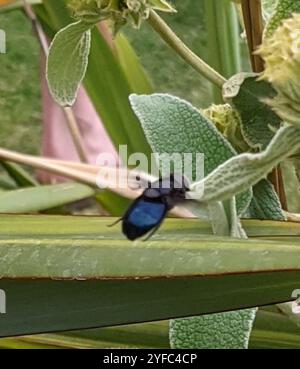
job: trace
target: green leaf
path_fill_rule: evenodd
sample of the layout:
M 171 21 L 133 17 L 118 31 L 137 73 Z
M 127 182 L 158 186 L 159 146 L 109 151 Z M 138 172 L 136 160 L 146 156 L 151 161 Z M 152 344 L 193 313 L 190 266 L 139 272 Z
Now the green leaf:
M 227 78 L 241 71 L 242 70 L 241 63 L 240 36 L 240 28 L 236 10 L 233 4 L 223 0 L 204 0 L 203 5 L 205 10 L 204 15 L 205 19 L 203 21 L 206 31 L 207 45 L 212 46 L 206 48 L 207 60 L 210 66 L 219 72 L 223 76 Z M 219 97 L 218 101 L 222 103 L 222 97 L 219 89 Z
M 92 330 L 69 332 L 65 334 L 68 337 L 93 339 L 99 347 L 114 348 L 156 348 L 169 348 L 168 329 L 168 321 L 163 321 L 161 322 L 154 322 L 139 324 L 135 324 L 115 327 L 103 328 Z
M 10 176 L 15 182 L 18 186 L 23 187 L 28 187 L 37 186 L 40 184 L 29 174 L 19 165 L 15 163 L 5 161 L 1 161 L 1 164 Z
M 50 92 L 57 103 L 63 106 L 70 106 L 74 104 L 79 87 L 85 75 L 88 63 L 88 56 L 90 51 L 91 37 L 90 28 L 91 26 L 79 21 L 80 22 L 73 23 L 62 29 L 55 36 L 50 46 L 47 62 L 47 70 L 46 74 Z
M 34 6 L 34 10 L 44 27 L 46 24 L 46 31 L 48 35 L 52 39 L 59 30 L 65 27 L 71 23 L 74 22 L 74 18 L 71 17 L 70 10 L 68 6 L 67 0 L 43 0 L 41 5 Z
M 128 155 L 133 153 L 140 152 L 150 155 L 151 151 L 141 127 L 130 107 L 128 97 L 132 91 L 119 62 L 100 33 L 98 29 L 92 30 L 92 45 L 88 68 L 84 84 L 91 99 L 104 124 L 109 135 L 117 148 L 121 145 L 127 145 L 128 149 Z
M 245 140 L 249 146 L 255 149 L 262 149 L 266 147 L 274 136 L 274 131 L 280 127 L 281 120 L 274 112 L 264 101 L 266 98 L 272 98 L 276 96 L 276 92 L 268 82 L 264 81 L 257 81 L 258 74 L 246 73 L 241 73 L 234 76 L 224 85 L 223 90 L 224 98 L 230 100 L 241 116 L 242 132 Z
M 10 178 L 8 179 L 4 178 L 0 178 L 0 187 L 1 191 L 12 190 L 17 189 L 17 187 L 14 181 L 13 182 Z
M 250 334 L 256 313 L 256 309 L 250 309 L 242 311 L 235 311 L 219 314 L 207 315 L 200 317 L 195 317 L 187 319 L 173 320 L 170 323 L 170 334 L 171 348 L 178 349 L 244 349 L 248 348 L 248 345 Z
M 138 241 L 134 243 L 124 240 L 119 227 L 107 228 L 116 218 L 47 216 L 31 216 L 1 215 L 0 220 L 0 259 L 0 288 L 6 292 L 8 314 L 0 314 L 0 336 L 17 335 L 107 326 L 214 313 L 276 303 L 291 300 L 291 291 L 299 287 L 300 269 L 300 258 L 299 239 L 291 242 L 284 241 L 244 240 L 206 236 L 211 230 L 207 223 L 202 223 L 198 220 L 169 219 L 150 242 Z M 292 234 L 299 238 L 300 234 L 299 225 L 294 223 L 262 222 L 249 221 L 244 223 L 247 232 L 257 230 L 266 236 L 285 235 L 293 229 Z
M 259 309 L 250 339 L 250 348 L 257 349 L 291 349 L 300 348 L 300 328 L 298 327 L 276 308 L 272 309 L 262 308 L 264 309 Z
M 18 340 L 14 338 L 4 338 L 0 339 L 0 349 L 54 349 L 54 348 L 58 349 L 61 347 L 55 347 L 55 345 L 51 345 L 50 343 L 46 344 L 40 344 L 42 343 L 37 344 L 36 342 L 24 342 L 22 339 Z
M 115 39 L 115 44 L 117 55 L 118 60 L 121 66 L 132 91 L 139 94 L 152 93 L 153 89 L 150 82 L 148 77 L 139 59 L 131 45 L 128 40 L 123 34 L 119 32 Z
M 74 348 L 143 348 L 159 348 L 157 349 L 169 348 L 168 329 L 168 322 L 164 321 L 123 326 L 67 332 L 56 334 L 44 334 L 11 338 L 0 339 L 0 348 L 65 348 L 69 349 Z M 290 321 L 288 317 L 282 314 L 276 309 L 266 307 L 258 310 L 250 339 L 250 348 L 256 349 L 277 348 L 300 348 L 300 329 Z
M 299 300 L 299 291 L 298 293 L 298 297 L 296 301 L 285 303 L 276 306 L 280 309 L 280 311 L 283 313 L 295 324 L 296 324 L 299 329 L 299 334 L 300 332 L 300 318 L 299 311 L 300 307 Z M 297 312 L 295 312 L 295 309 L 297 309 Z
M 300 129 L 294 126 L 286 125 L 279 129 L 266 150 L 260 153 L 253 154 L 249 153 L 244 153 L 230 159 L 211 173 L 202 181 L 195 183 L 190 186 L 191 190 L 188 194 L 191 198 L 200 200 L 204 202 L 208 202 L 223 201 L 232 197 L 233 195 L 241 193 L 261 180 L 275 167 L 286 158 L 292 155 L 300 149 Z M 197 191 L 199 185 L 199 195 L 197 195 Z
M 94 195 L 94 190 L 85 185 L 73 183 L 68 183 L 64 184 L 39 186 L 38 187 L 21 189 L 9 191 L 0 194 L 0 212 L 5 213 L 21 213 L 41 211 L 56 207 L 89 197 Z
M 226 160 L 237 154 L 230 144 L 218 131 L 212 123 L 199 111 L 187 102 L 178 98 L 164 94 L 154 94 L 152 95 L 131 95 L 130 99 L 133 109 L 140 120 L 145 133 L 153 151 L 160 154 L 167 153 L 171 154 L 176 153 L 191 153 L 194 155 L 201 153 L 205 154 L 204 167 L 204 175 L 207 175 Z M 247 209 L 252 195 L 249 190 L 237 198 L 238 213 L 241 214 Z M 193 163 L 193 177 L 196 173 L 195 160 Z
M 138 348 L 155 349 L 169 348 L 168 327 L 168 322 L 155 322 L 140 324 L 136 324 L 114 327 L 66 332 L 58 334 L 44 334 L 3 339 L 0 339 L 0 348 L 13 348 L 17 347 L 24 348 L 30 345 L 34 348 L 41 348 L 45 347 L 50 348 L 77 349 L 82 349 L 123 348 L 129 348 L 134 349 Z
M 267 180 L 263 179 L 254 186 L 253 187 L 253 198 L 251 202 L 250 206 L 247 212 L 250 218 L 259 219 L 286 220 L 285 216 L 281 207 L 280 201 L 276 193 L 272 184 Z

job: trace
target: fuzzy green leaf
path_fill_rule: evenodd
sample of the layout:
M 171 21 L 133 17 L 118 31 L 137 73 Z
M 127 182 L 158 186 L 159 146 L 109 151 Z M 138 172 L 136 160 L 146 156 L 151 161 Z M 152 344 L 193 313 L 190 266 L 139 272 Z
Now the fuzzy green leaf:
M 253 198 L 251 202 L 250 206 L 247 212 L 250 218 L 259 219 L 286 220 L 285 216 L 281 207 L 280 201 L 276 193 L 272 184 L 268 180 L 264 179 L 253 186 Z
M 267 104 L 263 100 L 275 97 L 276 93 L 275 91 L 269 83 L 265 81 L 257 81 L 257 75 L 249 73 L 241 73 L 234 76 L 224 85 L 223 90 L 224 98 L 229 99 L 239 113 L 241 118 L 241 127 L 244 138 L 250 147 L 261 149 L 266 147 L 274 136 L 275 130 L 279 128 L 281 120 Z
M 244 349 L 248 348 L 248 344 L 257 309 L 249 309 L 242 311 L 235 311 L 219 314 L 208 315 L 186 319 L 176 320 L 172 320 L 170 323 L 170 335 L 171 347 L 175 349 Z
M 212 172 L 202 181 L 191 185 L 191 192 L 189 192 L 190 198 L 196 199 L 207 202 L 223 201 L 230 198 L 234 195 L 241 193 L 251 186 L 255 185 L 262 179 L 266 177 L 268 173 L 282 161 L 296 152 L 300 149 L 300 129 L 294 126 L 286 125 L 279 129 L 267 149 L 260 153 L 253 154 L 249 153 L 245 153 L 232 158 Z
M 85 75 L 88 63 L 88 57 L 90 49 L 91 39 L 90 28 L 91 26 L 79 21 L 80 22 L 73 23 L 62 29 L 57 33 L 52 42 L 49 50 L 49 54 L 47 62 L 47 79 L 50 91 L 55 101 L 63 106 L 70 106 L 74 104 L 79 87 Z

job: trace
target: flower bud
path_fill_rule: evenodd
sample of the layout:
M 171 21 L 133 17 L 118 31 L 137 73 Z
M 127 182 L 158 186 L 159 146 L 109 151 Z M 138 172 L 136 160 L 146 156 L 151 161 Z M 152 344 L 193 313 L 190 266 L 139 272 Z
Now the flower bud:
M 240 117 L 237 111 L 232 108 L 229 104 L 219 105 L 214 105 L 214 104 L 207 109 L 203 110 L 203 114 L 213 122 L 216 127 L 238 152 L 242 152 L 251 151 L 250 147 L 245 140 L 242 134 L 241 127 L 241 122 Z

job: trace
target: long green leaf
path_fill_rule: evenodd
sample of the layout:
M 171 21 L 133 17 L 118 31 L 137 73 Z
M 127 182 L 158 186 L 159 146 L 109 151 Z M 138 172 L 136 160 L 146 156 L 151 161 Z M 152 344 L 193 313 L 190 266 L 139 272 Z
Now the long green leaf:
M 278 310 L 276 311 L 259 310 L 251 336 L 250 341 L 250 348 L 261 349 L 284 349 L 282 348 L 291 349 L 300 348 L 300 328 L 295 325 L 287 316 L 280 314 Z
M 240 35 L 238 18 L 233 4 L 225 0 L 204 0 L 206 32 L 207 31 L 208 47 L 207 49 L 209 65 L 218 71 L 222 75 L 228 78 L 241 71 Z M 214 88 L 215 103 L 222 103 L 222 96 L 219 89 Z
M 137 348 L 169 348 L 168 335 L 168 323 L 163 321 L 148 323 L 88 330 L 83 330 L 58 334 L 45 334 L 39 335 L 0 339 L 0 348 L 68 348 Z M 250 348 L 256 349 L 277 348 L 300 348 L 300 328 L 298 327 L 285 316 L 274 309 L 273 311 L 264 308 L 259 310 L 256 316 L 254 327 L 250 339 Z
M 168 322 L 156 322 L 123 326 L 68 332 L 60 334 L 48 334 L 0 339 L 0 348 L 68 348 L 137 348 L 169 348 L 168 335 Z M 300 348 L 300 328 L 291 322 L 287 316 L 285 316 L 274 309 L 263 308 L 259 310 L 256 316 L 254 327 L 250 339 L 250 348 L 256 349 L 277 348 Z
M 1 216 L 0 251 L 0 288 L 6 292 L 8 314 L 0 314 L 0 336 L 16 335 L 106 326 L 212 313 L 276 303 L 291 300 L 292 290 L 299 288 L 300 268 L 300 255 L 299 242 L 272 242 L 258 239 L 254 241 L 200 236 L 211 232 L 206 223 L 195 221 L 169 220 L 155 238 L 148 242 L 130 242 L 124 239 L 118 226 L 112 228 L 106 227 L 114 220 L 91 217 L 20 216 Z M 294 226 L 293 236 L 299 236 L 299 228 Z
M 19 165 L 15 163 L 5 161 L 1 161 L 1 164 L 3 167 L 18 186 L 23 187 L 25 187 L 38 186 L 39 184 L 36 180 Z
M 139 60 L 137 55 L 126 37 L 122 33 L 118 33 L 115 40 L 115 45 L 118 59 L 123 70 L 130 85 L 131 90 L 141 94 L 153 92 L 153 89 L 146 73 Z
M 168 322 L 150 322 L 152 323 L 137 324 L 122 326 L 70 332 L 66 332 L 59 334 L 48 334 L 36 335 L 12 338 L 0 339 L 0 348 L 13 348 L 31 345 L 34 348 L 62 348 L 66 349 L 87 348 L 120 348 L 160 348 L 169 348 L 168 327 Z
M 79 200 L 92 196 L 94 195 L 94 190 L 85 185 L 73 183 L 65 183 L 67 184 L 49 185 L 41 186 L 15 190 L 7 191 L 0 193 L 0 212 L 5 213 L 20 213 L 35 212 L 49 209 L 70 203 Z

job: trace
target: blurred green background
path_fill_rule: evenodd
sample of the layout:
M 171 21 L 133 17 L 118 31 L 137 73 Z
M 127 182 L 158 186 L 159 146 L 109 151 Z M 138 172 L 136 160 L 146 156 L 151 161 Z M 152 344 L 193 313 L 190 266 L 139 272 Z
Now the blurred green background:
M 0 28 L 6 31 L 7 39 L 7 54 L 0 54 L 0 132 L 0 146 L 30 153 L 38 153 L 41 128 L 40 93 L 40 82 L 39 59 L 40 55 L 39 46 L 36 39 L 32 31 L 31 25 L 21 11 L 12 11 L 12 12 L 0 15 Z

